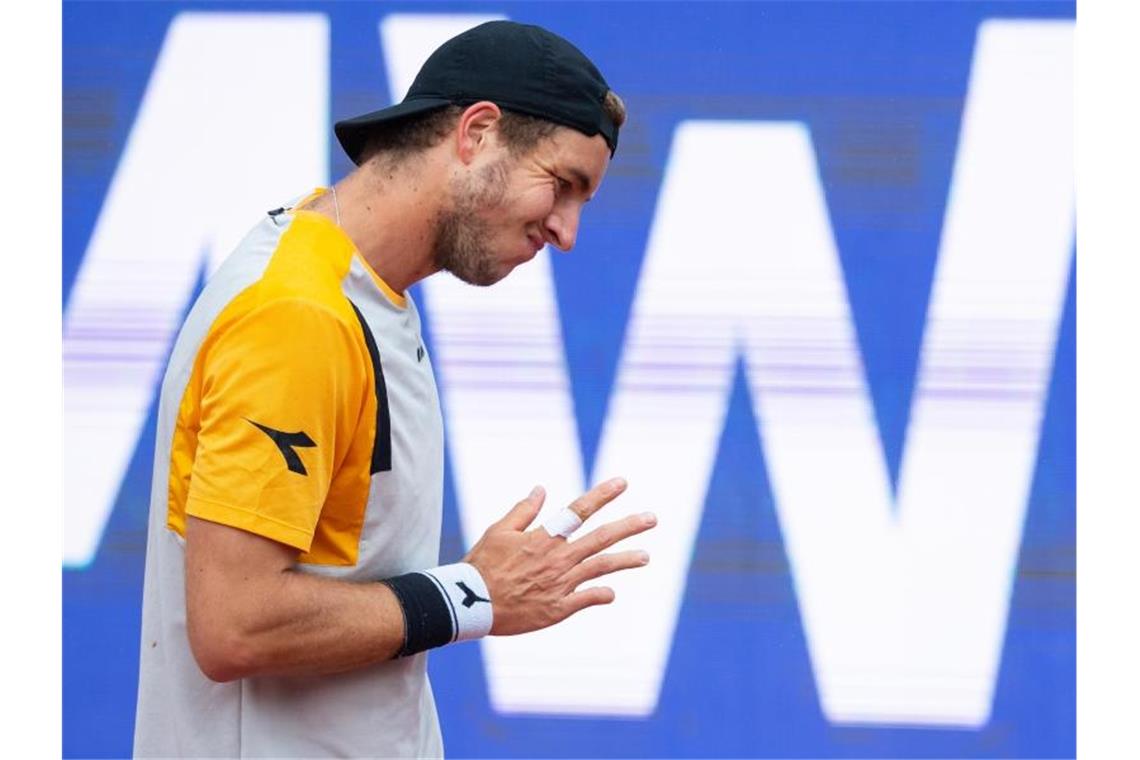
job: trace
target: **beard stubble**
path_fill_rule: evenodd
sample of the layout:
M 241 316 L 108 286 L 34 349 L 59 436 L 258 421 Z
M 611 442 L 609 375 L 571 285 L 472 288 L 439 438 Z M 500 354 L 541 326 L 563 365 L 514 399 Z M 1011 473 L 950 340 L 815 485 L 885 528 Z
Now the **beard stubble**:
M 433 260 L 438 269 L 448 271 L 464 282 L 478 286 L 492 285 L 503 278 L 507 272 L 501 273 L 494 255 L 487 242 L 491 237 L 491 226 L 483 214 L 503 206 L 509 165 L 506 158 L 479 171 L 477 184 L 471 181 L 452 184 L 450 204 L 438 212 L 435 223 L 436 236 L 433 245 Z

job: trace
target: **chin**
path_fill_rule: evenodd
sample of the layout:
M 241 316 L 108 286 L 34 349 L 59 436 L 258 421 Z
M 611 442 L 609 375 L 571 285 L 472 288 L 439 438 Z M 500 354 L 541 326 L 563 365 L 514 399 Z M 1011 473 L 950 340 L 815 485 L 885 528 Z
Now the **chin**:
M 542 248 L 534 249 L 528 246 L 527 250 L 522 254 L 521 258 L 514 262 L 513 266 L 517 266 L 532 261 L 542 250 Z
M 511 263 L 493 271 L 486 271 L 482 272 L 477 276 L 469 279 L 463 278 L 466 283 L 473 285 L 483 287 L 491 286 L 501 281 L 511 274 L 516 265 Z

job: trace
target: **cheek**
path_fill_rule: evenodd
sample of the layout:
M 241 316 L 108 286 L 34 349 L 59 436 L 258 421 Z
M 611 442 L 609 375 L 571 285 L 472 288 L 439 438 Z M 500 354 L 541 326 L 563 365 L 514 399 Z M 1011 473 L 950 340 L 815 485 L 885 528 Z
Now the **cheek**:
M 526 222 L 536 222 L 545 219 L 553 210 L 556 203 L 556 195 L 552 188 L 547 186 L 536 189 L 527 194 L 521 201 L 517 207 L 519 212 L 524 214 Z
M 506 193 L 494 213 L 503 227 L 514 228 L 540 225 L 551 214 L 556 204 L 556 196 L 550 185 L 543 184 L 525 189 L 519 192 Z

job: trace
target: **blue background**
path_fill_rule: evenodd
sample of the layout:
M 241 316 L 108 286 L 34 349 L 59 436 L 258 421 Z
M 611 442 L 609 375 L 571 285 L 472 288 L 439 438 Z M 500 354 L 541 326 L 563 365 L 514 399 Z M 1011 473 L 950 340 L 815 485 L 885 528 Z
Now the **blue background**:
M 331 119 L 355 115 L 390 101 L 376 26 L 390 12 L 493 12 L 555 29 L 587 52 L 626 101 L 632 116 L 601 195 L 589 206 L 574 256 L 552 257 L 584 460 L 593 461 L 673 131 L 684 118 L 803 120 L 811 130 L 891 477 L 897 475 L 977 27 L 989 18 L 1073 18 L 1073 3 L 972 2 L 636 3 L 293 3 L 71 2 L 63 3 L 63 308 L 171 19 L 182 10 L 314 11 L 328 14 L 331 31 Z M 990 722 L 979 730 L 836 727 L 821 712 L 746 384 L 738 370 L 657 712 L 647 719 L 503 717 L 491 711 L 478 647 L 466 644 L 432 653 L 431 669 L 449 756 L 1071 756 L 1075 754 L 1075 278 L 1071 272 Z M 94 562 L 82 571 L 63 570 L 63 750 L 67 757 L 129 755 L 133 728 L 143 559 L 154 428 L 153 407 Z M 445 484 L 443 560 L 463 554 L 450 469 Z M 335 143 L 329 146 L 333 179 L 352 168 Z

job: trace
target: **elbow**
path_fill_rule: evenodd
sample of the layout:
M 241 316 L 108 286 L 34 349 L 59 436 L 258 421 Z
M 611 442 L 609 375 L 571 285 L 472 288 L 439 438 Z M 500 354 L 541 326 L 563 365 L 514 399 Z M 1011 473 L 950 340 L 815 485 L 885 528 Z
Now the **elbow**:
M 257 674 L 257 658 L 251 638 L 234 625 L 206 625 L 196 624 L 192 617 L 188 621 L 188 632 L 191 651 L 200 670 L 209 680 L 219 683 L 227 683 Z
M 252 669 L 247 666 L 239 656 L 235 656 L 226 652 L 201 652 L 195 651 L 195 658 L 201 672 L 211 681 L 218 683 L 229 683 L 253 675 Z

